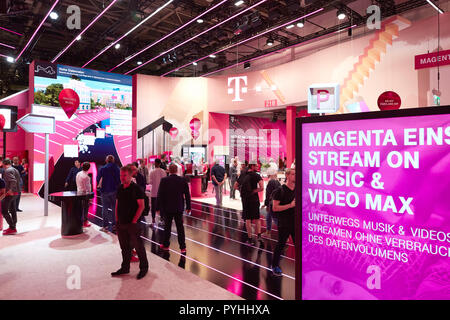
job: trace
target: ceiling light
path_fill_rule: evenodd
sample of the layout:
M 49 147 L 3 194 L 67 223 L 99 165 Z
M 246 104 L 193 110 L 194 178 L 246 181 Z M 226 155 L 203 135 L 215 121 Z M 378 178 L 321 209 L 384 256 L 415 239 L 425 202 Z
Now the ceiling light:
M 305 23 L 305 19 L 303 19 L 297 23 L 297 27 L 302 28 L 303 28 Z
M 337 12 L 337 18 L 340 20 L 342 20 L 346 18 L 346 14 L 344 10 L 343 9 L 339 9 Z
M 245 2 L 242 0 L 238 0 L 240 1 L 235 2 L 235 6 L 239 6 L 243 4 Z
M 197 23 L 201 24 L 202 23 L 205 21 L 202 19 L 197 19 L 197 21 L 196 19 Z
M 196 62 L 191 63 L 195 66 L 199 65 L 196 63 L 198 62 Z
M 272 46 L 274 44 L 274 40 L 272 38 L 268 38 L 266 42 L 267 47 L 268 46 Z
M 442 9 L 441 9 L 435 4 L 430 0 L 427 0 L 428 3 L 436 10 L 441 14 L 443 14 L 444 13 Z
M 209 55 L 210 58 L 216 58 L 216 55 L 214 54 Z
M 6 58 L 7 62 L 12 63 L 14 62 L 14 58 L 9 56 Z
M 115 46 L 115 49 L 119 49 L 121 46 L 118 42 Z
M 55 11 L 51 12 L 49 16 L 50 16 L 50 18 L 54 20 L 58 19 L 59 15 L 55 12 L 53 12 Z
M 245 62 L 244 65 L 244 69 L 249 69 L 251 66 L 250 62 Z
M 294 27 L 296 25 L 292 24 L 290 26 L 289 24 L 286 28 L 286 29 L 290 29 Z
M 76 37 L 76 40 L 79 41 L 82 39 L 81 35 L 80 35 Z
M 142 61 L 138 61 L 137 64 L 137 65 L 141 65 L 142 63 Z

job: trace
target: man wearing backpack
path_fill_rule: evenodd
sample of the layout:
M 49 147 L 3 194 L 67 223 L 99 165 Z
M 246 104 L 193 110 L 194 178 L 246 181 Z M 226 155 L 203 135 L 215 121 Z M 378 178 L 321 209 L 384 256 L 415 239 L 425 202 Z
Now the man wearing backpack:
M 278 242 L 274 251 L 272 263 L 272 271 L 275 276 L 282 276 L 282 271 L 279 265 L 281 253 L 284 248 L 289 237 L 290 236 L 295 243 L 295 169 L 286 169 L 286 183 L 275 191 L 273 195 L 273 211 L 277 213 L 278 217 Z
M 247 243 L 254 245 L 257 243 L 252 239 L 252 223 L 255 223 L 257 236 L 259 241 L 262 241 L 261 236 L 260 205 L 259 195 L 258 193 L 264 190 L 264 184 L 262 179 L 256 171 L 257 164 L 256 161 L 250 161 L 248 169 L 241 187 L 241 194 L 243 209 L 242 217 L 245 222 L 248 236 Z

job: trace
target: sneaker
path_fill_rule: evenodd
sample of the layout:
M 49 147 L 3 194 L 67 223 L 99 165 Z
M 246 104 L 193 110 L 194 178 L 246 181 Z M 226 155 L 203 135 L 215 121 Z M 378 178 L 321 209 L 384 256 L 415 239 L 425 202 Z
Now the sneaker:
M 10 235 L 17 234 L 17 231 L 18 230 L 9 228 L 3 231 L 3 235 Z
M 108 233 L 109 231 L 107 228 L 103 227 L 98 230 L 102 232 Z
M 160 244 L 160 249 L 164 250 L 165 251 L 169 251 L 169 247 L 166 247 L 162 244 Z
M 140 270 L 136 278 L 139 279 L 137 280 L 144 278 L 148 271 L 147 269 L 142 269 L 144 270 Z
M 24 212 L 20 209 L 15 210 L 18 212 Z
M 139 258 L 136 256 L 132 255 L 131 260 L 131 262 L 139 262 Z
M 184 249 L 179 250 L 181 251 L 181 254 L 185 255 L 187 251 L 185 247 Z
M 129 269 L 128 271 L 126 270 L 120 269 L 115 272 L 113 272 L 112 271 L 111 276 L 117 276 L 125 274 L 128 274 L 129 273 Z
M 87 221 L 86 220 L 83 224 L 83 227 L 89 227 L 92 225 Z
M 273 275 L 278 276 L 282 276 L 282 271 L 280 267 L 276 266 L 277 267 L 273 267 L 272 270 Z

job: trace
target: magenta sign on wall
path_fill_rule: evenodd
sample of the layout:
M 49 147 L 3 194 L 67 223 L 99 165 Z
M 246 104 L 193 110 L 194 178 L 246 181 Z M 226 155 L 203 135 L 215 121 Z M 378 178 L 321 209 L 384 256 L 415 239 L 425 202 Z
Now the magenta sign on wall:
M 302 205 L 297 207 L 302 218 L 297 227 L 299 255 L 302 259 L 297 266 L 298 278 L 297 297 L 304 299 L 450 299 L 450 174 L 450 107 L 442 107 L 376 112 L 356 116 L 352 115 L 329 116 L 321 119 L 305 118 L 298 120 L 297 127 L 302 149 L 297 151 L 297 157 L 301 157 L 301 172 L 297 172 L 297 201 Z

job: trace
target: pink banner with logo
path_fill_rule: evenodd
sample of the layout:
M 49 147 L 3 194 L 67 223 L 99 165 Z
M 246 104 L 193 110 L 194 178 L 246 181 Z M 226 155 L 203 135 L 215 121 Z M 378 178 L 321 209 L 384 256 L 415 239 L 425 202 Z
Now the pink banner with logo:
M 419 69 L 437 67 L 438 65 L 441 66 L 450 65 L 450 50 L 445 50 L 447 51 L 443 51 L 437 52 L 420 55 L 415 56 L 415 70 Z
M 301 241 L 302 255 L 302 299 L 450 299 L 450 202 L 448 194 L 450 179 L 448 172 L 450 165 L 450 122 L 449 107 L 424 109 L 440 114 L 413 115 L 424 111 L 407 111 L 412 115 L 397 117 L 385 117 L 382 115 L 399 115 L 397 111 L 380 113 L 379 118 L 302 124 L 302 169 L 301 173 L 302 233 Z

